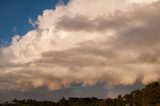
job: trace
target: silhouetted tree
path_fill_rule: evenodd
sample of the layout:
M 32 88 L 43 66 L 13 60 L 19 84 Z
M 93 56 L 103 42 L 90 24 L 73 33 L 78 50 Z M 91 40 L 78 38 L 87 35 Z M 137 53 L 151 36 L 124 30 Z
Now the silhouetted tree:
M 63 96 L 62 100 L 61 98 L 59 102 L 58 101 L 58 106 L 67 106 L 67 102 Z

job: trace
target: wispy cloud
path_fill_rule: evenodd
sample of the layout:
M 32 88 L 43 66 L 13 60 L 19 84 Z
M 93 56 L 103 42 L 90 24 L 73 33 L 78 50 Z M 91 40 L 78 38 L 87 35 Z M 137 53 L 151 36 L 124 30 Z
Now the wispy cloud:
M 29 25 L 30 23 L 34 29 L 36 27 L 36 23 L 34 22 L 32 18 L 29 18 L 28 23 L 29 21 Z
M 17 27 L 13 27 L 12 30 L 14 32 L 18 31 L 17 30 Z
M 5 47 L 9 45 L 9 42 L 8 42 L 4 40 L 0 39 L 0 47 Z

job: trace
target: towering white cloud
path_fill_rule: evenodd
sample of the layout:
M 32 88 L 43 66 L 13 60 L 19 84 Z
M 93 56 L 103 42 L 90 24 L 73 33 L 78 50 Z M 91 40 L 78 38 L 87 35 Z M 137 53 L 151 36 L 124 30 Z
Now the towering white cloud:
M 81 83 L 84 85 L 93 85 L 99 82 L 113 85 L 122 84 L 124 85 L 133 84 L 138 81 L 144 83 L 160 80 L 160 72 L 159 68 L 160 56 L 160 42 L 159 19 L 160 15 L 158 11 L 160 8 L 160 2 L 156 1 L 148 2 L 140 0 L 142 2 L 133 2 L 139 4 L 132 5 L 133 1 L 127 0 L 122 1 L 118 0 L 71 0 L 67 6 L 59 4 L 55 10 L 44 10 L 43 14 L 39 16 L 35 23 L 37 24 L 37 28 L 20 37 L 19 35 L 14 36 L 10 46 L 0 48 L 0 82 L 1 86 L 0 89 L 14 89 L 23 90 L 45 86 L 52 90 L 61 88 L 62 87 L 68 87 L 73 84 Z

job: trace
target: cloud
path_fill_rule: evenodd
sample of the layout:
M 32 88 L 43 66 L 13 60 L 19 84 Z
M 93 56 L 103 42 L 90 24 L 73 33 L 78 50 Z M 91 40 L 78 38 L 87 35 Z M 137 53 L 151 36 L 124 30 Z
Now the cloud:
M 128 2 L 133 3 L 143 3 L 141 4 L 146 3 L 152 3 L 156 1 L 159 1 L 157 0 L 128 0 Z
M 28 23 L 29 21 L 29 25 L 30 23 L 34 29 L 36 27 L 36 23 L 34 22 L 32 18 L 29 18 Z
M 0 47 L 4 47 L 9 45 L 9 43 L 8 42 L 3 40 L 4 39 L 0 39 Z
M 56 23 L 56 28 L 59 29 L 69 31 L 67 30 L 72 31 L 105 31 L 105 32 L 109 30 L 116 29 L 118 30 L 119 29 L 126 27 L 127 27 L 128 23 L 126 23 L 126 20 L 129 20 L 128 17 L 123 17 L 119 16 L 120 14 L 118 15 L 108 16 L 107 18 L 102 16 L 100 16 L 93 20 L 89 20 L 86 16 L 79 16 L 73 17 L 65 16 L 61 17 L 60 21 Z M 122 26 L 123 24 L 123 27 Z
M 94 0 L 92 3 L 88 0 L 71 0 L 67 6 L 61 5 L 57 5 L 56 10 L 44 10 L 43 14 L 39 16 L 35 23 L 37 24 L 37 28 L 29 32 L 22 36 L 17 35 L 12 38 L 12 42 L 10 46 L 0 48 L 0 79 L 1 89 L 27 90 L 35 88 L 44 87 L 44 86 L 52 90 L 60 89 L 64 87 L 68 88 L 74 84 L 79 84 L 92 86 L 98 83 L 104 83 L 110 85 L 131 85 L 137 82 L 148 83 L 153 81 L 160 80 L 159 62 L 160 60 L 159 52 L 160 48 L 159 25 L 160 21 L 159 20 L 160 15 L 158 12 L 160 5 L 159 1 L 151 3 L 142 3 L 132 5 L 129 0 L 124 0 L 123 2 L 112 0 Z
M 17 30 L 17 27 L 13 27 L 12 30 L 14 32 L 18 31 Z

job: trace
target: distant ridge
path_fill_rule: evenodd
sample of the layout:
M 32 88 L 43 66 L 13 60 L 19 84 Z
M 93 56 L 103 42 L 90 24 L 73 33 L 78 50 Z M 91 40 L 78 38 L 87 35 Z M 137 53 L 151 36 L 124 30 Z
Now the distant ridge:
M 99 99 L 94 97 L 90 98 L 80 98 L 70 97 L 67 101 L 64 97 L 57 102 L 49 101 L 38 101 L 31 99 L 24 100 L 26 99 L 20 100 L 15 99 L 10 103 L 7 102 L 3 104 L 0 104 L 0 106 L 160 106 L 160 82 L 157 81 L 149 84 L 145 86 L 146 87 L 140 90 L 137 90 L 133 91 L 129 94 L 124 95 L 123 98 L 120 94 L 117 98 L 113 99 L 109 98 L 105 99 Z

